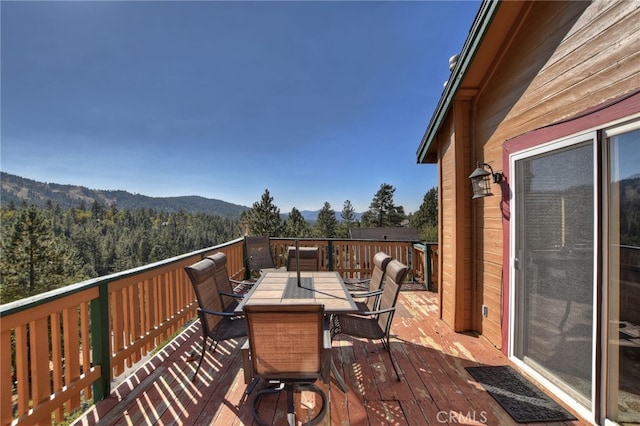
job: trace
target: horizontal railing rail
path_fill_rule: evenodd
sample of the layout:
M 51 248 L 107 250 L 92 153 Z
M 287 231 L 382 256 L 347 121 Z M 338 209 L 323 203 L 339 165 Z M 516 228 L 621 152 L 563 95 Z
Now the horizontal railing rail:
M 227 255 L 227 267 L 233 278 L 240 279 L 247 275 L 244 239 L 240 238 L 229 242 L 122 272 L 82 282 L 36 296 L 0 306 L 0 345 L 3 361 L 0 368 L 0 413 L 2 424 L 46 424 L 62 421 L 66 415 L 107 396 L 112 382 L 127 372 L 169 339 L 196 316 L 195 296 L 183 268 L 219 250 Z M 374 254 L 382 250 L 409 266 L 412 275 L 409 279 L 424 279 L 428 290 L 435 265 L 431 244 L 414 244 L 410 242 L 328 239 L 300 239 L 299 246 L 315 246 L 320 249 L 320 269 L 337 271 L 345 278 L 368 278 L 372 274 Z M 284 266 L 288 247 L 295 244 L 295 238 L 271 238 L 272 252 L 277 265 Z

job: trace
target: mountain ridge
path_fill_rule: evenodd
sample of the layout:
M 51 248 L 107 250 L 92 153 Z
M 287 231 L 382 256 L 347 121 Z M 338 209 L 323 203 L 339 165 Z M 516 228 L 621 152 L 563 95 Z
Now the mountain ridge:
M 10 174 L 6 172 L 0 172 L 0 199 L 3 205 L 10 203 L 19 204 L 23 202 L 34 204 L 40 207 L 45 207 L 49 201 L 65 210 L 78 207 L 84 202 L 87 209 L 95 202 L 107 206 L 114 205 L 119 208 L 128 209 L 137 209 L 148 208 L 171 213 L 181 211 L 189 213 L 206 213 L 229 217 L 239 217 L 241 213 L 249 209 L 248 207 L 216 199 L 211 199 L 196 195 L 167 197 L 152 197 L 121 190 L 108 190 L 90 189 L 83 186 L 42 182 Z
M 83 201 L 86 208 L 90 208 L 94 201 L 107 207 L 114 205 L 119 208 L 135 210 L 136 209 L 149 208 L 170 213 L 181 211 L 188 213 L 200 213 L 215 214 L 227 217 L 238 218 L 242 212 L 249 210 L 249 207 L 232 203 L 217 199 L 211 199 L 196 195 L 165 197 L 152 197 L 123 190 L 109 190 L 91 189 L 80 185 L 62 184 L 47 182 L 42 182 L 0 171 L 0 200 L 3 206 L 13 202 L 16 206 L 24 202 L 34 204 L 40 207 L 45 207 L 49 201 L 65 210 L 79 207 Z M 299 211 L 304 219 L 310 222 L 315 222 L 321 209 L 316 210 L 305 210 Z M 289 212 L 281 213 L 283 221 L 289 216 Z M 361 219 L 362 213 L 355 213 L 357 221 Z M 340 212 L 335 212 L 338 217 Z

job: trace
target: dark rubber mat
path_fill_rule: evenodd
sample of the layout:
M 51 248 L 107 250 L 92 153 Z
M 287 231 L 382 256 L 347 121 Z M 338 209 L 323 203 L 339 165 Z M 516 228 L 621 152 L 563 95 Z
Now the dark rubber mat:
M 576 418 L 509 366 L 488 366 L 484 367 L 466 367 L 466 369 L 473 378 L 484 387 L 487 391 L 509 414 L 514 420 L 520 423 L 541 422 L 553 422 L 575 420 Z

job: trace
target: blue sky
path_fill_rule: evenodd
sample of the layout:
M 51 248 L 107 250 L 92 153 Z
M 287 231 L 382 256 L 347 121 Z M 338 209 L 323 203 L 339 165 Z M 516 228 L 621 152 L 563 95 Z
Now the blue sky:
M 338 214 L 348 198 L 358 212 L 365 211 L 382 182 L 395 186 L 394 204 L 404 206 L 406 213 L 417 210 L 428 190 L 436 185 L 436 166 L 416 164 L 416 151 L 449 76 L 448 57 L 460 52 L 479 6 L 479 1 L 231 2 L 124 1 L 16 2 L 1 1 L 1 170 L 38 181 L 80 185 L 95 189 L 119 189 L 151 196 L 197 195 L 250 206 L 268 189 L 280 211 L 320 209 L 327 200 Z

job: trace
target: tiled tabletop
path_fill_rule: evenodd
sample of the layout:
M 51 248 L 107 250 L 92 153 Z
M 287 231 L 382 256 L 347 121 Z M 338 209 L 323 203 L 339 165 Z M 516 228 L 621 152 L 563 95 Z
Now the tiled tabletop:
M 313 282 L 312 298 L 288 298 L 284 297 L 286 285 L 290 278 L 296 279 L 296 272 L 276 271 L 269 271 L 264 273 L 249 293 L 237 307 L 236 312 L 242 312 L 244 305 L 267 304 L 295 304 L 316 303 L 325 305 L 325 313 L 342 313 L 355 312 L 357 309 L 339 273 L 330 271 L 304 272 L 299 273 L 301 278 L 311 278 Z

